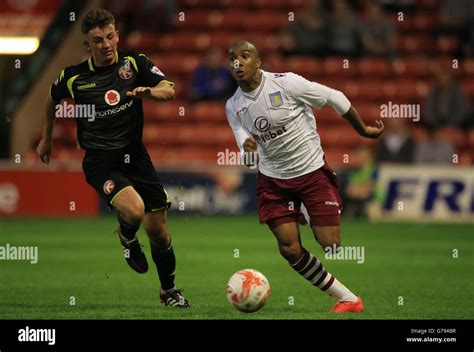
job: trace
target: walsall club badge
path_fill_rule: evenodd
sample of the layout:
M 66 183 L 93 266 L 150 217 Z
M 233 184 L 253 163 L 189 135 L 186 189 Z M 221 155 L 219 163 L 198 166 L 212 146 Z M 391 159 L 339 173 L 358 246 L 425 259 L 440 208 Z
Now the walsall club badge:
M 106 180 L 103 185 L 103 190 L 106 195 L 108 195 L 112 193 L 115 187 L 115 183 L 111 180 Z
M 118 73 L 121 78 L 125 80 L 130 79 L 133 75 L 132 69 L 131 69 L 129 61 L 126 61 L 125 64 L 120 67 Z

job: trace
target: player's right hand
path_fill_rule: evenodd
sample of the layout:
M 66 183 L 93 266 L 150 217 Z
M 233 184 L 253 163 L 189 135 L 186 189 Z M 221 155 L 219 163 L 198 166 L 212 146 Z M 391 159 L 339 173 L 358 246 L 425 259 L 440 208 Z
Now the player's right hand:
M 41 161 L 46 164 L 49 164 L 51 154 L 52 150 L 52 142 L 50 139 L 42 138 L 38 145 L 36 150 L 39 156 Z
M 252 153 L 257 151 L 257 146 L 258 146 L 256 141 L 255 140 L 251 138 L 247 138 L 244 143 L 243 146 L 245 152 L 249 152 Z

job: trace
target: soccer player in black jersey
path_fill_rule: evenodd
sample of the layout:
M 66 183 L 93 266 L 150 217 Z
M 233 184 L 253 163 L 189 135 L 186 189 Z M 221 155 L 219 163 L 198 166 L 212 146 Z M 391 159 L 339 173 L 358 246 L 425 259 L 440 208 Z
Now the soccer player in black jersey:
M 190 307 L 188 302 L 174 284 L 176 262 L 171 239 L 166 222 L 170 201 L 162 185 L 142 141 L 143 119 L 142 99 L 147 98 L 159 102 L 174 99 L 173 83 L 167 80 L 163 74 L 144 54 L 134 51 L 125 52 L 117 51 L 119 36 L 113 15 L 102 9 L 96 9 L 89 12 L 82 21 L 81 29 L 85 38 L 84 42 L 92 57 L 78 65 L 68 67 L 62 70 L 57 80 L 52 84 L 47 103 L 47 111 L 44 129 L 37 151 L 42 161 L 48 165 L 52 151 L 52 134 L 56 115 L 60 109 L 59 102 L 65 98 L 73 99 L 76 105 L 88 107 L 85 111 L 93 112 L 93 116 L 76 116 L 78 142 L 85 151 L 85 157 L 82 164 L 86 180 L 109 205 L 117 210 L 119 226 L 118 235 L 123 248 L 126 261 L 136 272 L 145 273 L 148 269 L 148 263 L 139 243 L 136 233 L 142 223 L 149 238 L 152 257 L 156 265 L 161 286 L 160 295 L 161 301 L 167 305 L 179 307 Z

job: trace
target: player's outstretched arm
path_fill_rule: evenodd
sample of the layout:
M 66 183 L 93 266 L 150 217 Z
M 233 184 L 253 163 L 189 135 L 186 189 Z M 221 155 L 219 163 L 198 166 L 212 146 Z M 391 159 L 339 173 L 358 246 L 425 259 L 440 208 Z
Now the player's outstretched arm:
M 49 94 L 48 96 L 46 106 L 46 114 L 45 123 L 43 128 L 42 137 L 36 149 L 38 154 L 40 158 L 43 163 L 49 164 L 50 159 L 52 151 L 52 136 L 54 127 L 55 119 L 55 109 L 56 103 Z
M 381 135 L 384 129 L 384 123 L 380 120 L 376 120 L 375 122 L 377 126 L 367 126 L 362 120 L 356 109 L 351 105 L 347 113 L 342 115 L 345 119 L 349 121 L 355 130 L 363 137 L 376 139 Z
M 151 99 L 157 101 L 166 101 L 171 100 L 175 98 L 175 92 L 173 86 L 167 81 L 162 81 L 154 87 L 137 87 L 130 91 L 125 94 L 129 97 L 136 98 L 146 98 Z

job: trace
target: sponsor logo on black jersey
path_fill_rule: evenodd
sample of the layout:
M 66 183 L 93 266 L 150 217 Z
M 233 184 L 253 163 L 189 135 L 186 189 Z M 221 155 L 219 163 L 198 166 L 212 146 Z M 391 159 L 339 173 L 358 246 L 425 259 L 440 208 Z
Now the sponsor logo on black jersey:
M 104 98 L 107 104 L 113 106 L 117 105 L 120 101 L 120 94 L 115 90 L 110 90 L 106 92 Z

